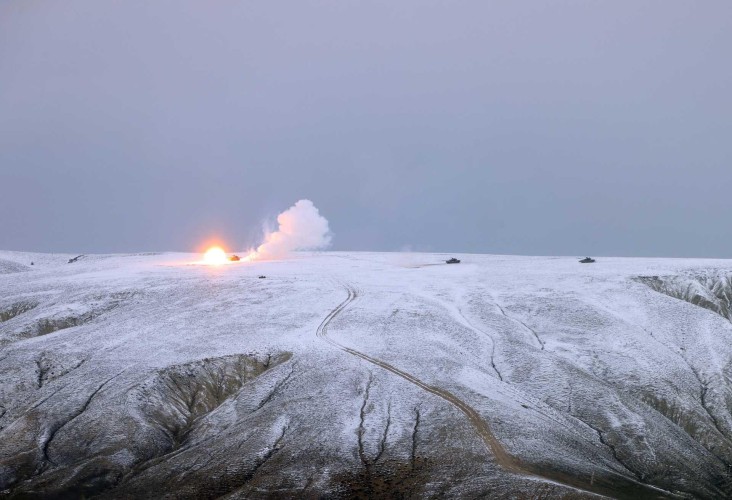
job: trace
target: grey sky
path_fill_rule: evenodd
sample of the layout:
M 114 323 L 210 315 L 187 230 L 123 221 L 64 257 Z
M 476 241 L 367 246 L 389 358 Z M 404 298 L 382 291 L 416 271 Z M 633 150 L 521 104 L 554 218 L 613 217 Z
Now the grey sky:
M 218 235 L 236 248 L 256 243 L 262 223 L 301 198 L 310 198 L 332 224 L 335 250 L 414 250 L 527 254 L 701 256 L 732 257 L 730 214 L 732 179 L 732 1 L 490 2 L 403 1 L 294 1 L 290 2 L 103 0 L 0 0 L 0 249 L 83 252 L 111 252 L 195 249 L 205 237 Z

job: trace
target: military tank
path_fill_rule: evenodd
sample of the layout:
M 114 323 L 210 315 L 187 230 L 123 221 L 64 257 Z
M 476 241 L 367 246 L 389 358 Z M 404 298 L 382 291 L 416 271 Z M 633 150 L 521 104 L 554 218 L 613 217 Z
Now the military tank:
M 457 264 L 461 262 L 459 259 L 453 258 L 448 259 L 450 260 L 446 260 L 446 264 Z
M 596 262 L 595 259 L 589 258 L 591 257 L 587 257 L 583 259 L 578 262 L 585 264 L 586 263 L 594 263 Z

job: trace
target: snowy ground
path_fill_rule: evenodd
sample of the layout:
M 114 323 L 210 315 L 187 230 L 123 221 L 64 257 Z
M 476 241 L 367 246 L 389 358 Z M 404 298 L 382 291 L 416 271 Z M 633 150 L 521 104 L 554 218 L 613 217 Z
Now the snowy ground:
M 210 267 L 192 264 L 197 256 L 183 254 L 93 255 L 68 264 L 71 255 L 0 252 L 0 496 L 209 497 L 530 497 L 718 497 L 731 495 L 732 433 L 730 378 L 732 367 L 732 323 L 702 301 L 660 293 L 639 277 L 654 276 L 680 287 L 701 277 L 729 276 L 730 261 L 604 258 L 585 266 L 575 258 L 462 255 L 460 265 L 445 265 L 446 254 L 305 253 L 289 260 Z

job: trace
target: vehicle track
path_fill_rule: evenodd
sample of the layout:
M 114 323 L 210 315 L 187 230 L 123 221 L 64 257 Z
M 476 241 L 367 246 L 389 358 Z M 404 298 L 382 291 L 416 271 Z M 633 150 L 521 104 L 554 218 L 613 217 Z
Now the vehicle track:
M 490 428 L 477 411 L 449 391 L 427 384 L 414 376 L 390 364 L 351 348 L 334 340 L 328 336 L 328 328 L 331 322 L 359 297 L 359 293 L 357 289 L 349 285 L 343 285 L 349 296 L 325 317 L 316 330 L 316 336 L 338 349 L 384 369 L 428 392 L 441 398 L 457 408 L 465 415 L 497 462 L 504 470 L 525 476 L 536 478 L 543 481 L 571 488 L 595 495 L 616 497 L 618 492 L 598 484 L 557 471 L 535 471 L 515 457 L 510 455 L 494 435 Z M 650 485 L 635 482 L 631 480 L 641 491 L 642 498 L 662 498 L 675 497 L 672 493 Z
M 449 402 L 465 414 L 502 467 L 513 472 L 522 473 L 522 469 L 516 466 L 513 459 L 494 436 L 477 411 L 446 390 L 428 385 L 410 374 L 399 369 L 383 361 L 379 360 L 361 352 L 350 348 L 338 342 L 327 336 L 328 327 L 330 322 L 358 297 L 358 292 L 354 287 L 346 286 L 348 297 L 324 319 L 317 330 L 317 336 L 337 348 L 380 367 Z

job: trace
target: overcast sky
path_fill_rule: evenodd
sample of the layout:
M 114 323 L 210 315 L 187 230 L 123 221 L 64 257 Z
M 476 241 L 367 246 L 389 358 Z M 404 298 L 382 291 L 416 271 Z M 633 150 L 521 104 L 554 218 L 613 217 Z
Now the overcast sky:
M 732 60 L 732 1 L 686 1 L 377 1 L 0 0 L 0 249 L 79 252 L 116 252 L 195 249 L 206 239 L 217 235 L 235 249 L 258 243 L 262 223 L 302 198 L 310 198 L 329 221 L 337 250 L 403 250 L 560 255 L 687 256 L 732 257 Z

